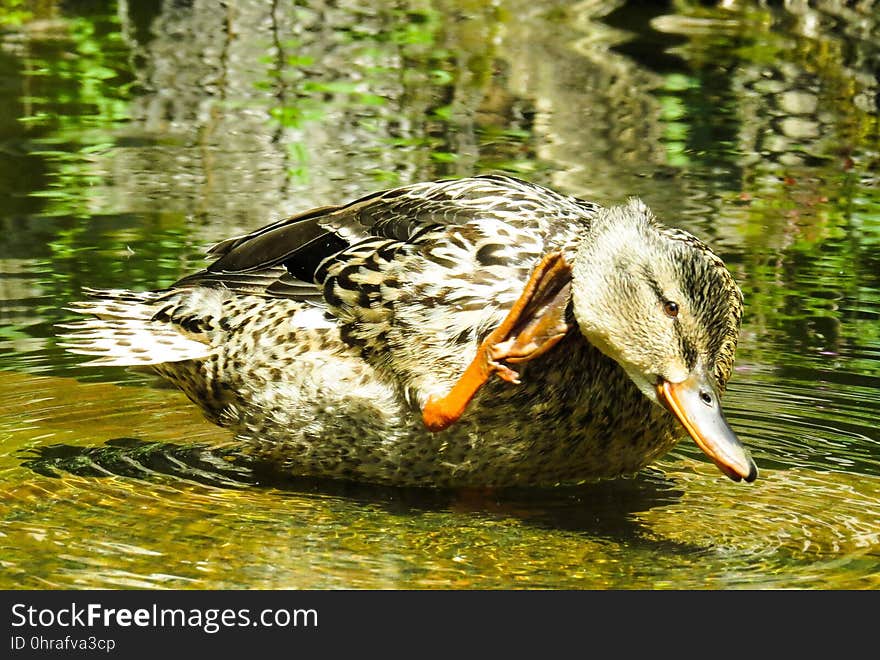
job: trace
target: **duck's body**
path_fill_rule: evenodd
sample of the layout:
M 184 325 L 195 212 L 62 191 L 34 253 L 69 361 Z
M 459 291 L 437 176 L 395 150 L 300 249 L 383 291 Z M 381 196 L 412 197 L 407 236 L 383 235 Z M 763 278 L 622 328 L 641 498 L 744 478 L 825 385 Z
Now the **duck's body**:
M 418 486 L 545 485 L 635 472 L 672 448 L 684 429 L 652 393 L 657 384 L 640 379 L 640 354 L 614 349 L 616 329 L 594 328 L 577 314 L 605 297 L 589 293 L 603 282 L 585 267 L 605 259 L 585 251 L 630 242 L 635 231 L 674 255 L 687 254 L 704 261 L 681 271 L 694 284 L 694 320 L 718 328 L 696 329 L 694 340 L 707 355 L 687 355 L 691 347 L 680 330 L 682 361 L 711 375 L 711 386 L 719 395 L 730 373 L 741 310 L 739 291 L 717 257 L 690 235 L 658 225 L 639 201 L 622 208 L 620 224 L 598 206 L 507 177 L 491 176 L 414 185 L 374 195 L 343 206 L 317 209 L 217 245 L 213 265 L 161 292 L 101 292 L 78 309 L 98 316 L 73 327 L 74 350 L 100 356 L 96 364 L 148 365 L 182 389 L 213 421 L 233 429 L 238 436 L 294 474 Z M 486 349 L 486 337 L 510 317 L 528 282 L 534 282 L 549 253 L 563 266 L 565 288 L 536 297 L 502 341 L 489 340 L 496 361 L 485 357 L 466 397 L 447 405 Z M 522 359 L 505 352 L 518 333 L 538 342 Z M 626 279 L 644 268 L 623 253 L 614 257 Z M 554 331 L 525 329 L 521 319 L 551 319 Z M 754 468 L 741 465 L 731 475 L 754 479 Z M 517 365 L 520 383 L 504 382 L 516 376 L 503 361 Z M 642 273 L 656 289 L 662 274 Z M 594 280 L 579 288 L 578 269 Z

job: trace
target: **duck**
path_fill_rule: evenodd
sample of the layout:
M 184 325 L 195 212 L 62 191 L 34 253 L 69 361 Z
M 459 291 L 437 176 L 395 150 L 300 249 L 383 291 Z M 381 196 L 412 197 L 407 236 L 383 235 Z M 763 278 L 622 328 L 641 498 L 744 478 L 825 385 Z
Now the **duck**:
M 388 485 L 437 488 L 551 486 L 633 475 L 669 452 L 682 437 L 690 436 L 723 474 L 735 481 L 755 481 L 757 466 L 723 415 L 721 399 L 732 371 L 743 310 L 743 294 L 723 261 L 705 243 L 684 230 L 662 224 L 637 196 L 615 206 L 604 206 L 506 175 L 491 174 L 410 184 L 377 192 L 347 203 L 310 209 L 218 243 L 208 250 L 209 265 L 166 288 L 150 291 L 87 289 L 84 300 L 69 305 L 81 317 L 62 325 L 61 344 L 70 351 L 91 357 L 87 365 L 148 368 L 180 389 L 214 423 L 230 429 L 241 447 L 286 474 Z

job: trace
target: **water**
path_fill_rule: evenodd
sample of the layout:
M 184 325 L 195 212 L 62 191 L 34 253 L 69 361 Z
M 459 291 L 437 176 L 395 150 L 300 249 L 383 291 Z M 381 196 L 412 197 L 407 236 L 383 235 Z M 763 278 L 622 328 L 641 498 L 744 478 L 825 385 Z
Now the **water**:
M 378 10 L 373 3 L 269 3 L 238 1 L 221 13 L 215 3 L 27 3 L 0 9 L 0 517 L 0 588 L 783 588 L 872 589 L 880 586 L 880 224 L 880 109 L 880 8 L 869 2 L 850 10 L 833 1 L 773 8 L 743 2 L 729 8 L 686 2 L 647 8 L 642 3 L 414 2 Z M 638 194 L 665 220 L 708 239 L 729 264 L 745 293 L 746 311 L 736 369 L 725 403 L 729 419 L 760 465 L 760 479 L 750 486 L 727 481 L 690 442 L 634 478 L 567 489 L 430 492 L 273 477 L 235 453 L 227 433 L 205 422 L 183 396 L 143 374 L 85 367 L 56 346 L 54 324 L 72 317 L 63 307 L 88 286 L 157 289 L 199 266 L 208 244 L 310 206 L 341 202 L 393 184 L 500 170 L 607 204 Z

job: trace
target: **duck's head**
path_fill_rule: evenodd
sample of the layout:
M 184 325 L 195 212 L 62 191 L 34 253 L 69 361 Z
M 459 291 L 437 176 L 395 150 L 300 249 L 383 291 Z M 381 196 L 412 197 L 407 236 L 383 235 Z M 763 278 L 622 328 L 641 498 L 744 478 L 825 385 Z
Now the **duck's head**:
M 731 372 L 742 311 L 742 295 L 729 271 L 707 246 L 688 233 L 661 226 L 644 203 L 634 199 L 621 206 L 601 210 L 593 220 L 578 249 L 573 267 L 572 292 L 574 314 L 582 333 L 597 348 L 620 364 L 644 395 L 673 414 L 702 449 L 726 475 L 735 480 L 753 481 L 758 476 L 755 464 L 726 421 L 719 402 Z

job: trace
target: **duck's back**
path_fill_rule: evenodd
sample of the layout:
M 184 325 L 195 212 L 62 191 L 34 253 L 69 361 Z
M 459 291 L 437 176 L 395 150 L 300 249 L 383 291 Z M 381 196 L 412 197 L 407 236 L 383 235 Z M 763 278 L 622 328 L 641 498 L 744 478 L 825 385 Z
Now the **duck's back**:
M 210 251 L 217 258 L 206 270 L 181 280 L 174 287 L 221 287 L 234 293 L 280 299 L 305 302 L 325 311 L 338 327 L 344 342 L 361 353 L 365 359 L 397 379 L 409 398 L 420 403 L 452 384 L 472 358 L 481 338 L 500 322 L 520 294 L 529 274 L 544 254 L 557 248 L 573 252 L 577 238 L 599 207 L 517 179 L 494 175 L 456 180 L 422 183 L 378 193 L 345 205 L 316 209 L 262 228 L 250 234 L 222 242 Z

